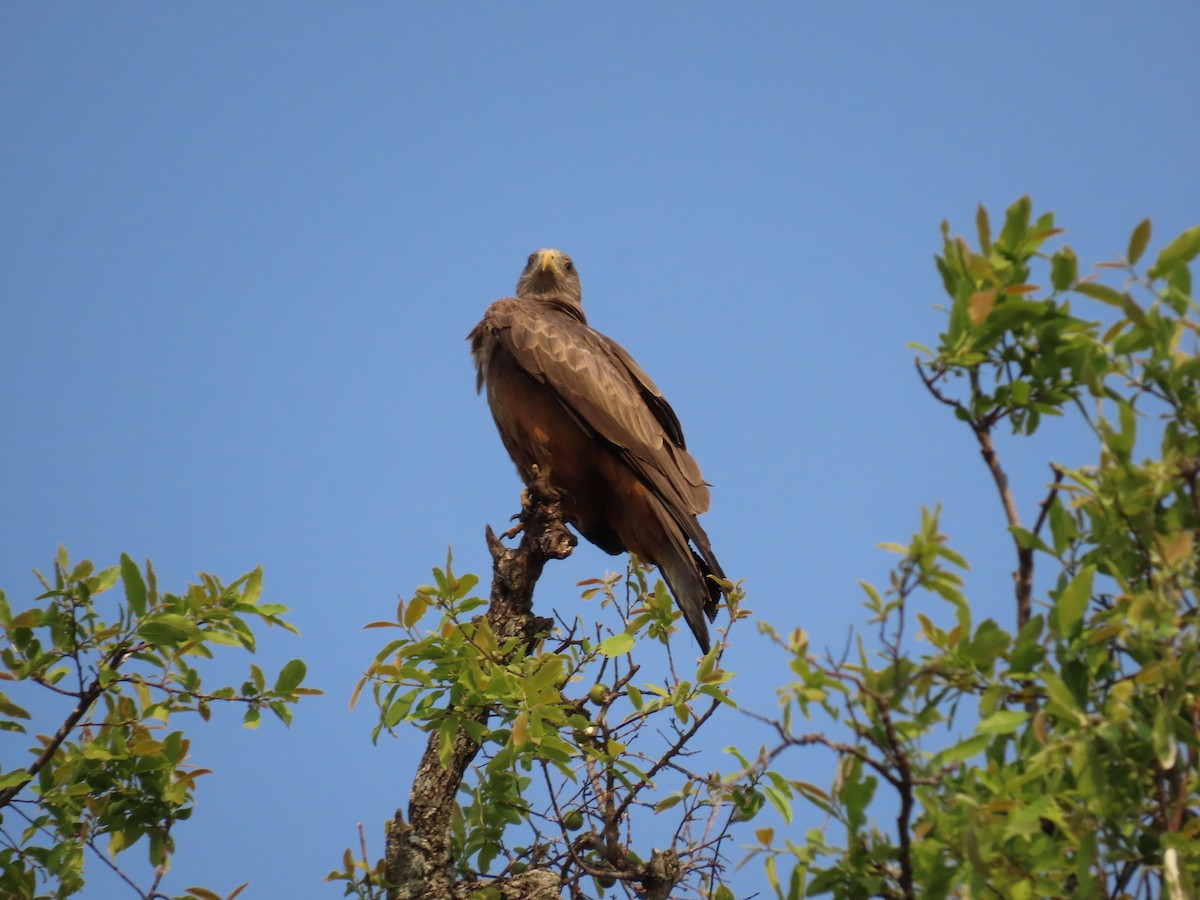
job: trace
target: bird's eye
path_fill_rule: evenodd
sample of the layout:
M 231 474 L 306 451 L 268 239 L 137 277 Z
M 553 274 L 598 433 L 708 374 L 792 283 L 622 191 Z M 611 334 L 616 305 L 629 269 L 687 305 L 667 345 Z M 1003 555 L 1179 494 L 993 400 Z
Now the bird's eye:
M 565 270 L 569 272 L 574 270 L 573 261 L 567 260 L 564 266 Z
M 536 254 L 531 253 L 527 260 L 527 268 L 533 266 L 536 258 Z

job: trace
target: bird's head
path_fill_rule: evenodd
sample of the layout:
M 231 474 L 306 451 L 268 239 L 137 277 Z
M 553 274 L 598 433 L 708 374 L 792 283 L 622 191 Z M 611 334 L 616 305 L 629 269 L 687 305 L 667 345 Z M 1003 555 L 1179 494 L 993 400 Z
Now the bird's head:
M 582 290 L 578 273 L 572 260 L 566 253 L 555 249 L 541 249 L 531 254 L 517 284 L 517 297 L 525 299 L 538 299 L 565 303 L 582 313 Z

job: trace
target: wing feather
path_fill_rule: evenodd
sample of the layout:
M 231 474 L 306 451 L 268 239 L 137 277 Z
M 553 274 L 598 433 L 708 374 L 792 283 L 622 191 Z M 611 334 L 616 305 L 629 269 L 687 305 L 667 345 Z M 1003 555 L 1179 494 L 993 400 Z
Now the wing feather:
M 497 341 L 528 374 L 551 387 L 564 405 L 585 428 L 615 447 L 629 465 L 688 519 L 709 509 L 709 493 L 696 461 L 688 454 L 678 418 L 656 385 L 620 345 L 571 316 L 546 304 L 510 298 L 494 303 L 485 318 Z

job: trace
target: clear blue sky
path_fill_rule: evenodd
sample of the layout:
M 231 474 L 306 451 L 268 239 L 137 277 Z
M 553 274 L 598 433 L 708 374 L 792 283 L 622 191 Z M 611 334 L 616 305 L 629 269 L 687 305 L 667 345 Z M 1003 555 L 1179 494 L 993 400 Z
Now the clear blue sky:
M 994 492 L 967 436 L 919 387 L 905 342 L 934 340 L 941 286 L 932 263 L 942 218 L 969 233 L 978 201 L 999 212 L 1022 193 L 1057 213 L 1084 260 L 1114 255 L 1142 216 L 1154 217 L 1156 242 L 1200 220 L 1197 172 L 1200 6 L 1115 4 L 599 4 L 3 4 L 0 31 L 0 581 L 15 603 L 37 593 L 29 568 L 49 568 L 57 544 L 107 565 L 122 551 L 155 560 L 163 585 L 178 588 L 200 568 L 231 578 L 262 562 L 269 599 L 290 604 L 303 638 L 271 634 L 258 654 L 266 668 L 300 655 L 326 696 L 302 704 L 290 733 L 276 722 L 245 733 L 231 715 L 195 730 L 193 757 L 210 769 L 165 888 L 174 893 L 196 882 L 226 891 L 248 879 L 251 898 L 338 896 L 320 881 L 364 822 L 379 854 L 382 821 L 406 801 L 419 738 L 370 746 L 371 711 L 347 712 L 348 694 L 379 642 L 362 624 L 388 615 L 453 545 L 460 569 L 486 572 L 485 523 L 502 524 L 517 507 L 518 482 L 475 387 L 465 337 L 489 301 L 510 293 L 527 253 L 543 245 L 564 248 L 577 259 L 591 322 L 627 346 L 669 395 L 714 491 L 706 526 L 729 575 L 745 579 L 757 616 L 837 647 L 863 618 L 856 578 L 881 579 L 889 560 L 874 544 L 910 534 L 922 504 L 946 503 L 945 528 L 975 564 L 969 586 L 978 606 L 1011 622 L 1011 566 Z M 768 712 L 785 667 L 747 628 L 730 656 L 744 704 Z M 1050 426 L 1030 448 L 1004 443 L 1026 511 L 1040 495 L 1048 456 L 1079 463 L 1070 429 Z M 587 615 L 572 584 L 620 564 L 587 545 L 546 575 L 538 605 Z M 733 717 L 706 740 L 719 749 L 742 724 Z M 85 897 L 121 896 L 99 876 Z M 5 767 L 20 750 L 7 735 L 0 743 Z M 812 762 L 798 751 L 789 760 L 799 778 Z M 739 890 L 762 887 L 752 864 Z

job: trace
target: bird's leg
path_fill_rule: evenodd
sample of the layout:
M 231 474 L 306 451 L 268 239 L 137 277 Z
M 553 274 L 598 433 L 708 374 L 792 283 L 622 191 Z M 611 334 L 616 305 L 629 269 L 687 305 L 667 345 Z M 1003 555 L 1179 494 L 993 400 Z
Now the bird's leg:
M 528 488 L 523 488 L 520 495 L 521 508 L 521 512 L 517 513 L 510 517 L 510 521 L 516 521 L 516 524 L 502 534 L 502 538 L 509 539 L 514 538 L 524 530 L 524 519 L 526 512 L 530 506 L 530 498 Z
M 532 479 L 520 493 L 521 511 L 511 517 L 510 521 L 516 520 L 516 524 L 507 531 L 501 536 L 510 540 L 523 532 L 525 525 L 525 520 L 531 509 L 533 501 L 530 489 L 539 482 L 549 486 L 550 470 L 548 466 L 543 467 L 533 463 L 532 468 Z
M 516 524 L 501 535 L 507 539 L 512 539 L 521 533 L 524 529 L 524 520 L 531 507 L 531 497 L 528 486 L 521 490 L 520 499 L 521 511 L 510 517 L 510 521 L 516 521 Z M 532 468 L 533 482 L 548 474 L 548 469 L 544 472 L 537 464 L 533 464 Z

